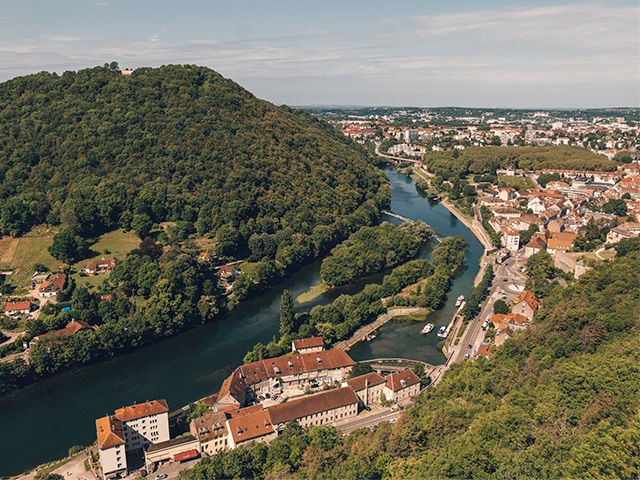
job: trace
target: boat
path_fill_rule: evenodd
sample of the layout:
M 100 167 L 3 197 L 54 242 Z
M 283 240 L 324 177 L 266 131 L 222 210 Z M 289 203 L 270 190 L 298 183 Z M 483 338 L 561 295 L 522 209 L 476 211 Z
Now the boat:
M 425 327 L 421 330 L 421 334 L 425 335 L 429 333 L 433 330 L 434 326 L 433 324 L 429 323 L 424 326 Z
M 459 307 L 462 303 L 464 301 L 464 297 L 465 296 L 461 295 L 457 298 L 455 305 L 457 307 Z
M 446 338 L 446 331 L 447 327 L 445 326 L 441 326 L 438 331 L 436 335 L 440 338 Z
M 376 337 L 376 335 L 372 335 L 370 334 L 368 335 L 364 335 L 361 339 L 361 341 L 371 341 L 375 339 Z

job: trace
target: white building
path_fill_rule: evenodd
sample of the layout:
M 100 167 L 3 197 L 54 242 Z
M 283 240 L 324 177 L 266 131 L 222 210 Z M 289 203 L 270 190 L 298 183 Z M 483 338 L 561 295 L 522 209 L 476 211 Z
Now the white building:
M 520 244 L 520 233 L 516 230 L 506 225 L 503 229 L 502 241 L 507 249 L 514 251 L 518 251 Z
M 168 416 L 168 406 L 166 400 L 153 400 L 144 403 L 120 408 L 115 411 L 115 415 L 108 415 L 96 420 L 96 427 L 101 466 L 102 466 L 104 478 L 112 478 L 123 472 L 127 473 L 127 466 L 126 453 L 143 449 L 149 445 L 166 441 L 170 439 Z

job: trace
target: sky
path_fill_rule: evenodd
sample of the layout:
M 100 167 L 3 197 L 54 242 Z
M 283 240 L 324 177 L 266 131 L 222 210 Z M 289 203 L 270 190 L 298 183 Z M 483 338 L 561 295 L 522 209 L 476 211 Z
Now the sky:
M 398 2 L 369 0 L 1 0 L 0 5 L 0 81 L 45 70 L 61 73 L 117 61 L 121 68 L 153 67 L 168 64 L 194 64 L 210 67 L 260 97 L 279 105 L 375 105 L 428 107 L 449 106 L 521 108 L 591 108 L 640 105 L 640 0 L 565 1 L 531 0 L 403 0 Z

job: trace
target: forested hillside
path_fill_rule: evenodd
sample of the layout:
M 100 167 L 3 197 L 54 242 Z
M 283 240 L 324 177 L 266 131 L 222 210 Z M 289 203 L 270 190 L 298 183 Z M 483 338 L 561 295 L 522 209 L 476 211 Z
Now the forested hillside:
M 430 152 L 425 155 L 424 162 L 430 172 L 438 174 L 443 173 L 450 174 L 480 174 L 489 172 L 498 168 L 512 168 L 528 170 L 555 169 L 597 170 L 612 171 L 616 169 L 616 163 L 603 155 L 597 154 L 584 148 L 570 146 L 522 147 L 472 147 L 461 150 L 451 150 L 439 152 Z
M 373 198 L 385 181 L 381 173 L 367 163 L 365 153 L 330 127 L 307 114 L 260 100 L 237 84 L 204 67 L 171 65 L 158 68 L 140 68 L 127 77 L 108 65 L 59 75 L 45 72 L 13 79 L 0 85 L 0 229 L 2 234 L 19 236 L 38 224 L 60 224 L 85 238 L 119 226 L 134 230 L 144 239 L 153 224 L 165 221 L 183 222 L 183 229 L 220 238 L 219 253 L 226 256 L 243 256 L 249 253 L 248 244 L 252 235 L 274 235 L 283 230 L 312 237 L 316 248 L 328 248 L 351 233 L 341 221 L 369 199 L 375 211 Z M 254 254 L 276 257 L 274 252 L 259 250 Z
M 254 477 L 267 478 L 527 478 L 637 478 L 640 471 L 638 448 L 640 444 L 640 366 L 638 350 L 638 332 L 640 316 L 640 251 L 620 250 L 618 259 L 600 266 L 582 276 L 578 282 L 565 288 L 557 287 L 546 297 L 533 325 L 506 342 L 492 357 L 456 365 L 436 387 L 424 391 L 395 425 L 384 423 L 375 431 L 361 430 L 342 438 L 332 427 L 316 427 L 306 432 L 294 425 L 268 446 L 258 444 L 205 459 L 193 469 L 182 473 L 181 478 L 198 479 Z

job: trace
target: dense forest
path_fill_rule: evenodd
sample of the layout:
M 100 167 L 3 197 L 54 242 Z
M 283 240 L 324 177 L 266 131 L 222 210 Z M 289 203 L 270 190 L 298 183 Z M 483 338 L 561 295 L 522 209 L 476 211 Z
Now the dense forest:
M 359 278 L 390 268 L 405 262 L 417 254 L 420 246 L 424 242 L 433 234 L 433 230 L 423 221 L 412 223 L 405 223 L 399 226 L 388 223 L 370 227 L 363 227 L 333 249 L 330 255 L 323 260 L 320 272 L 323 281 L 332 286 L 338 286 L 353 282 Z
M 183 479 L 243 478 L 518 478 L 636 478 L 640 470 L 638 447 L 640 443 L 640 360 L 638 350 L 640 295 L 640 251 L 621 247 L 615 260 L 597 267 L 566 288 L 556 285 L 545 298 L 532 326 L 505 343 L 493 356 L 455 365 L 436 387 L 425 390 L 394 426 L 385 422 L 375 431 L 360 430 L 343 437 L 332 427 L 314 427 L 306 432 L 294 424 L 268 446 L 258 444 L 220 454 L 181 474 Z
M 0 363 L 0 394 L 74 366 L 99 361 L 211 320 L 252 294 L 266 288 L 296 268 L 326 252 L 359 228 L 376 222 L 391 193 L 386 176 L 368 162 L 366 152 L 332 128 L 306 113 L 271 105 L 207 68 L 184 66 L 139 69 L 125 77 L 113 65 L 59 75 L 46 73 L 17 78 L 0 85 L 0 234 L 20 235 L 39 224 L 60 225 L 48 252 L 68 264 L 80 260 L 94 238 L 113 228 L 133 229 L 143 242 L 117 264 L 99 291 L 112 297 L 108 302 L 71 280 L 55 306 L 47 305 L 37 321 L 28 322 L 24 341 L 63 327 L 73 318 L 85 321 L 94 328 L 62 342 L 46 339 L 31 345 L 28 363 L 21 359 Z M 219 277 L 212 264 L 200 261 L 198 247 L 188 236 L 216 237 L 216 253 L 223 259 L 246 257 L 256 262 L 251 272 L 244 273 L 236 280 L 230 298 L 222 296 L 217 286 Z M 148 236 L 159 222 L 175 222 L 167 229 L 169 236 Z
M 438 174 L 445 174 L 446 178 L 457 175 L 481 174 L 493 171 L 497 168 L 502 169 L 510 168 L 527 170 L 556 169 L 599 170 L 612 171 L 616 170 L 616 163 L 603 155 L 599 155 L 584 148 L 568 146 L 530 147 L 508 147 L 472 147 L 461 150 L 451 150 L 439 152 L 428 152 L 424 158 L 424 163 L 430 172 Z
M 0 232 L 6 235 L 20 236 L 37 224 L 61 225 L 66 239 L 72 234 L 87 238 L 116 227 L 134 230 L 144 239 L 154 224 L 167 221 L 182 222 L 184 230 L 219 238 L 218 254 L 228 257 L 275 257 L 276 251 L 260 242 L 259 235 L 275 235 L 284 230 L 314 239 L 314 248 L 329 248 L 352 232 L 339 222 L 367 202 L 372 200 L 386 182 L 382 174 L 367 162 L 366 153 L 328 125 L 303 112 L 276 106 L 258 99 L 238 85 L 205 67 L 169 65 L 158 68 L 141 68 L 124 77 L 114 64 L 59 75 L 47 72 L 16 78 L 0 84 Z

